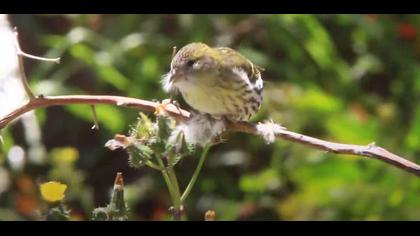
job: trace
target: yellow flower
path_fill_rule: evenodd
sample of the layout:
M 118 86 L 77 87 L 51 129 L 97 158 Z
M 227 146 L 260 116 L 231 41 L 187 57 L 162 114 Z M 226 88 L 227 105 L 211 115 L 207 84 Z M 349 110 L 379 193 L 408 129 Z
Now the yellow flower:
M 54 202 L 61 201 L 64 197 L 64 193 L 67 187 L 67 185 L 59 183 L 60 182 L 51 181 L 49 182 L 48 182 L 41 184 L 40 189 L 42 198 L 45 200 L 49 202 Z

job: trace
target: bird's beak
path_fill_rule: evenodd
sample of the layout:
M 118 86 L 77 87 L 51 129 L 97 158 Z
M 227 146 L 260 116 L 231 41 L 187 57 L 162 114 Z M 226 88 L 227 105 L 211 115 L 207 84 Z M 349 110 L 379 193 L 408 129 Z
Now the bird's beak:
M 176 69 L 172 69 L 170 72 L 170 77 L 169 81 L 170 83 L 174 83 L 178 80 L 183 77 L 182 73 L 178 70 Z

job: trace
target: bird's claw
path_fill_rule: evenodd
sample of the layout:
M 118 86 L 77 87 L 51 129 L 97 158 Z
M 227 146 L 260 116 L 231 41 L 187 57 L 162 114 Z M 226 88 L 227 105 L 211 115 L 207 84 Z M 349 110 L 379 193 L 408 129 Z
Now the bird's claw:
M 182 113 L 179 103 L 171 97 L 169 100 L 170 100 L 169 103 L 175 106 L 179 113 L 182 114 Z
M 156 106 L 155 110 L 155 114 L 163 114 L 169 109 L 167 109 L 169 105 L 171 105 L 175 106 L 175 107 L 179 113 L 180 114 L 182 114 L 182 111 L 178 102 L 172 98 L 168 99 L 166 99 L 162 100 L 162 102 Z
M 162 102 L 157 105 L 155 109 L 155 115 L 162 115 L 166 114 L 167 109 L 168 111 L 168 106 L 171 105 L 175 106 L 180 115 L 181 113 L 182 115 L 182 111 L 179 105 L 179 103 L 171 98 L 170 99 L 166 99 L 162 100 Z

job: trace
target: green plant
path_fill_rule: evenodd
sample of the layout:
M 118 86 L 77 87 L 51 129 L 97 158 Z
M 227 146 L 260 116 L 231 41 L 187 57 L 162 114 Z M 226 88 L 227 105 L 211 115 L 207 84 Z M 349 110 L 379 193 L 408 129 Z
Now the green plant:
M 137 123 L 131 131 L 129 136 L 117 135 L 111 140 L 104 145 L 113 150 L 120 148 L 126 149 L 129 155 L 129 165 L 134 168 L 139 168 L 146 166 L 154 169 L 160 171 L 168 189 L 173 205 L 170 209 L 174 220 L 180 220 L 182 215 L 183 208 L 183 204 L 190 193 L 196 181 L 208 153 L 210 145 L 206 145 L 202 149 L 198 164 L 185 190 L 182 192 L 176 175 L 175 168 L 176 164 L 183 158 L 195 153 L 196 146 L 186 142 L 184 134 L 182 130 L 177 129 L 176 120 L 168 115 L 162 114 L 157 115 L 155 121 L 153 121 L 143 113 L 140 113 Z

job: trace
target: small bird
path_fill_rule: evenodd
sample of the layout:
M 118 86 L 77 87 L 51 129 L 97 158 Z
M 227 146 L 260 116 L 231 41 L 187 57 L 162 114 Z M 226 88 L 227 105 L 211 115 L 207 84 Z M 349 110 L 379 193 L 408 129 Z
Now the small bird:
M 247 58 L 231 48 L 225 47 L 210 47 L 203 43 L 195 42 L 182 47 L 175 55 L 172 59 L 170 72 L 165 75 L 163 81 L 164 90 L 168 92 L 180 92 L 185 101 L 195 110 L 201 113 L 204 113 L 216 118 L 226 118 L 233 121 L 243 121 L 248 120 L 259 110 L 263 98 L 262 94 L 263 90 L 263 81 L 261 77 L 262 68 L 254 64 Z

